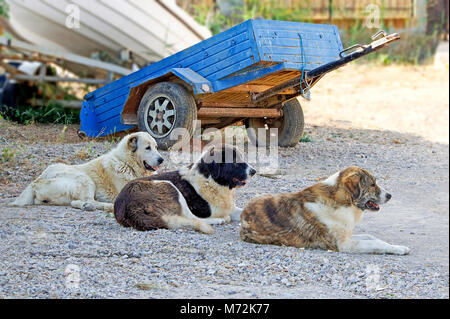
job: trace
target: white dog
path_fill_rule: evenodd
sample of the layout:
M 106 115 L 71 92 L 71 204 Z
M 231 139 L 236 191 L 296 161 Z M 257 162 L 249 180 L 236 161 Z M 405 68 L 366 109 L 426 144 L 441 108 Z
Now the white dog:
M 163 159 L 157 150 L 157 143 L 147 132 L 138 132 L 124 137 L 118 145 L 110 152 L 85 164 L 75 165 L 56 164 L 48 167 L 35 181 L 30 184 L 10 206 L 43 205 L 71 206 L 75 208 L 86 210 L 98 210 L 112 211 L 114 201 L 118 194 L 127 183 L 137 178 L 143 177 L 149 173 L 156 172 Z

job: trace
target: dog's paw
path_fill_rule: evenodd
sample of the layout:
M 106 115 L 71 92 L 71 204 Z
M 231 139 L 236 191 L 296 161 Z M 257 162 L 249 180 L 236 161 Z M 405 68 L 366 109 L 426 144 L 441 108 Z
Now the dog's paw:
M 213 234 L 214 232 L 214 230 L 212 226 L 208 224 L 204 223 L 202 223 L 199 228 L 199 230 L 201 233 L 208 234 Z
M 393 248 L 392 253 L 398 255 L 408 255 L 410 252 L 410 248 L 409 248 L 405 246 L 394 245 Z
M 212 225 L 220 225 L 225 223 L 225 220 L 220 218 L 212 218 L 205 220 L 207 224 Z
M 95 206 L 91 203 L 84 203 L 81 208 L 84 211 L 93 211 L 95 210 Z

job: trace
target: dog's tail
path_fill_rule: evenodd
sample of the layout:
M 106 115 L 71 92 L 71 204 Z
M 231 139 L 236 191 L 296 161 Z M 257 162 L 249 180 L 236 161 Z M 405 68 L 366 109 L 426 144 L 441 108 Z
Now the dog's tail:
M 7 206 L 14 207 L 21 207 L 34 204 L 35 194 L 32 183 L 30 184 L 13 203 L 11 203 Z

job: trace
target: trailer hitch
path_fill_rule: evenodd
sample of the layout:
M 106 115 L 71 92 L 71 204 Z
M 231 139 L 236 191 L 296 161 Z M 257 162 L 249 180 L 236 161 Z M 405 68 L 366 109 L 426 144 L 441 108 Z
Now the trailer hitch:
M 356 44 L 349 47 L 340 52 L 340 54 L 339 54 L 341 59 L 344 58 L 344 53 L 357 49 L 364 50 L 368 48 L 370 46 L 374 44 L 374 42 L 370 43 L 372 44 L 366 45 Z M 376 34 L 372 35 L 371 39 L 374 41 L 375 40 L 381 35 L 383 36 L 382 39 L 387 37 L 387 33 L 383 30 L 379 30 Z
M 272 88 L 260 93 L 252 94 L 252 102 L 256 103 L 276 95 L 283 91 L 293 88 L 298 88 L 298 95 L 302 95 L 308 92 L 310 87 L 307 83 L 312 83 L 324 75 L 343 66 L 348 63 L 361 57 L 376 51 L 390 44 L 391 43 L 400 39 L 400 35 L 397 33 L 387 35 L 385 31 L 380 30 L 371 37 L 373 41 L 367 45 L 356 44 L 340 52 L 340 59 L 335 61 L 324 64 L 313 70 L 302 73 L 302 75 L 294 78 Z M 351 52 L 345 55 L 343 55 L 348 52 Z
M 400 35 L 397 33 L 387 35 L 385 31 L 381 30 L 372 36 L 372 42 L 367 45 L 356 44 L 340 52 L 341 59 L 325 64 L 317 68 L 310 71 L 306 73 L 306 78 L 312 79 L 323 75 L 331 71 L 335 70 L 352 61 L 366 55 L 376 51 L 390 44 L 391 43 L 400 39 Z M 348 52 L 350 51 L 352 52 L 344 56 L 344 53 Z M 381 34 L 383 36 L 380 38 L 379 38 Z M 378 38 L 378 40 L 374 40 Z

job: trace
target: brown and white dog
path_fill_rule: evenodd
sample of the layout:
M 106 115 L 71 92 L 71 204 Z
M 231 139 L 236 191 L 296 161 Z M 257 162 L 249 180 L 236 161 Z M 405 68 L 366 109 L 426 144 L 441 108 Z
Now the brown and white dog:
M 71 206 L 75 208 L 86 210 L 93 210 L 98 209 L 108 211 L 113 211 L 113 202 L 122 188 L 130 181 L 156 172 L 163 159 L 157 150 L 156 141 L 146 132 L 137 132 L 124 137 L 113 150 L 85 164 L 77 165 L 56 164 L 48 167 L 36 180 L 32 182 L 10 206 L 45 205 Z
M 407 254 L 411 251 L 408 247 L 389 244 L 369 235 L 352 236 L 354 227 L 362 219 L 364 210 L 376 211 L 380 209 L 379 205 L 386 203 L 392 196 L 378 186 L 374 177 L 366 170 L 356 167 L 350 167 L 309 188 L 297 193 L 264 196 L 252 200 L 243 211 L 241 217 L 241 238 L 245 241 L 254 243 L 292 246 L 302 248 L 317 248 L 343 252 L 356 253 L 395 254 L 402 255 Z
M 208 148 L 197 162 L 185 168 L 176 171 L 163 173 L 148 177 L 138 179 L 127 184 L 118 196 L 114 205 L 114 212 L 116 219 L 122 226 L 134 228 L 141 231 L 155 230 L 161 228 L 171 229 L 184 228 L 191 229 L 209 234 L 213 232 L 212 224 L 219 224 L 233 220 L 239 220 L 242 209 L 235 207 L 235 189 L 244 186 L 249 178 L 257 172 L 245 162 L 241 153 L 234 147 L 222 144 Z

